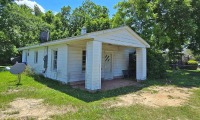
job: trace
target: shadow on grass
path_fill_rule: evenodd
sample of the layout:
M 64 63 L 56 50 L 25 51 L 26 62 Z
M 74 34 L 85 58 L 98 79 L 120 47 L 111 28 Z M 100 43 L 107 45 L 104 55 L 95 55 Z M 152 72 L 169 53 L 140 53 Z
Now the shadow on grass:
M 127 86 L 128 87 L 119 88 L 111 90 L 105 91 L 98 91 L 94 93 L 91 93 L 87 91 L 75 88 L 73 88 L 69 85 L 65 85 L 60 83 L 60 82 L 46 78 L 45 78 L 42 76 L 37 76 L 37 75 L 33 77 L 36 81 L 41 83 L 49 87 L 50 88 L 57 90 L 66 94 L 74 97 L 85 102 L 91 102 L 106 98 L 108 98 L 112 97 L 129 93 L 138 91 L 138 90 L 142 89 L 141 87 Z
M 106 91 L 97 91 L 96 93 L 92 93 L 82 90 L 73 88 L 69 85 L 64 85 L 56 81 L 46 78 L 37 75 L 33 76 L 35 80 L 51 88 L 59 91 L 69 95 L 86 102 L 91 102 L 99 100 L 104 98 L 108 98 L 126 94 L 130 93 L 135 92 L 149 86 L 156 85 L 161 85 L 159 86 L 168 85 L 175 85 L 181 87 L 200 87 L 200 71 L 192 71 L 185 70 L 181 70 L 177 71 L 173 71 L 175 72 L 169 71 L 166 79 L 152 80 L 151 79 L 144 82 L 142 87 L 130 86 L 124 87 Z

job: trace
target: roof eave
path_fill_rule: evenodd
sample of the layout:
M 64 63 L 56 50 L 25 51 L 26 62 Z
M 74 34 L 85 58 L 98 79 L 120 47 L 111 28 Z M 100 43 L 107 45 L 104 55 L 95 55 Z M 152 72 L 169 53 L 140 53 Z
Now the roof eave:
M 18 48 L 16 49 L 19 50 L 19 51 L 28 49 L 41 47 L 55 45 L 69 42 L 74 41 L 88 39 L 93 39 L 87 35 L 82 36 L 76 37 L 61 39 L 49 42 L 37 44 L 37 45 L 30 46 Z

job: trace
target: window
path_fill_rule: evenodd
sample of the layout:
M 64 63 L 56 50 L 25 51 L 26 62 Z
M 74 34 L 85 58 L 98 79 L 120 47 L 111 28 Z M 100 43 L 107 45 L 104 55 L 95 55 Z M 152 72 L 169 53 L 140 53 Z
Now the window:
M 86 69 L 86 51 L 84 49 L 82 52 L 82 71 L 85 71 Z
M 25 55 L 25 62 L 27 62 L 28 58 L 28 52 L 26 50 Z
M 34 63 L 38 63 L 38 51 L 35 51 L 34 58 Z
M 57 70 L 57 59 L 58 51 L 57 50 L 53 50 L 52 63 L 53 70 Z

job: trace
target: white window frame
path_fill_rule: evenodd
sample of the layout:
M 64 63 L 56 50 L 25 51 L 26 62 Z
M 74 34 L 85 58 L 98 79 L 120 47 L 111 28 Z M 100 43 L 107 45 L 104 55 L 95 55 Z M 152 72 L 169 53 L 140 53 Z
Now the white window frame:
M 34 63 L 37 64 L 38 62 L 38 51 L 35 51 L 34 54 Z
M 59 50 L 56 49 L 52 50 L 52 69 L 53 71 L 57 71 L 58 67 L 58 51 Z M 55 57 L 55 52 L 57 52 L 57 55 Z M 56 62 L 56 66 L 55 68 L 55 64 Z

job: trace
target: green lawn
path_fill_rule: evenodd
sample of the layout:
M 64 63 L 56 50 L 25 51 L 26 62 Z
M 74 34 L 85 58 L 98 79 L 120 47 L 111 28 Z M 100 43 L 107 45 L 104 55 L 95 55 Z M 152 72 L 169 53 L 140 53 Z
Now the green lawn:
M 22 75 L 21 85 L 16 85 L 17 81 L 17 76 L 13 75 L 6 71 L 3 71 L 1 67 L 0 70 L 0 109 L 6 109 L 9 103 L 17 98 L 25 98 L 44 99 L 44 103 L 49 105 L 60 106 L 65 106 L 70 105 L 77 109 L 77 111 L 64 114 L 65 115 L 56 115 L 51 117 L 54 119 L 64 119 L 62 120 L 71 119 L 86 119 L 90 120 L 103 119 L 114 119 L 118 120 L 125 119 L 142 119 L 161 119 L 159 120 L 167 119 L 194 119 L 198 120 L 200 117 L 200 89 L 192 90 L 193 94 L 187 104 L 177 107 L 161 107 L 157 108 L 141 105 L 134 105 L 130 106 L 118 107 L 109 108 L 101 103 L 115 101 L 117 96 L 144 90 L 149 87 L 157 85 L 159 86 L 172 85 L 179 87 L 188 87 L 186 88 L 195 87 L 200 88 L 200 71 L 184 71 L 186 70 L 171 72 L 173 71 L 168 71 L 168 78 L 161 80 L 148 80 L 145 82 L 143 87 L 126 87 L 108 91 L 103 92 L 91 93 L 77 89 L 74 89 L 67 85 L 63 85 L 57 82 L 37 76 L 33 77 Z M 7 94 L 1 94 L 9 91 L 10 90 L 19 90 L 19 92 Z

